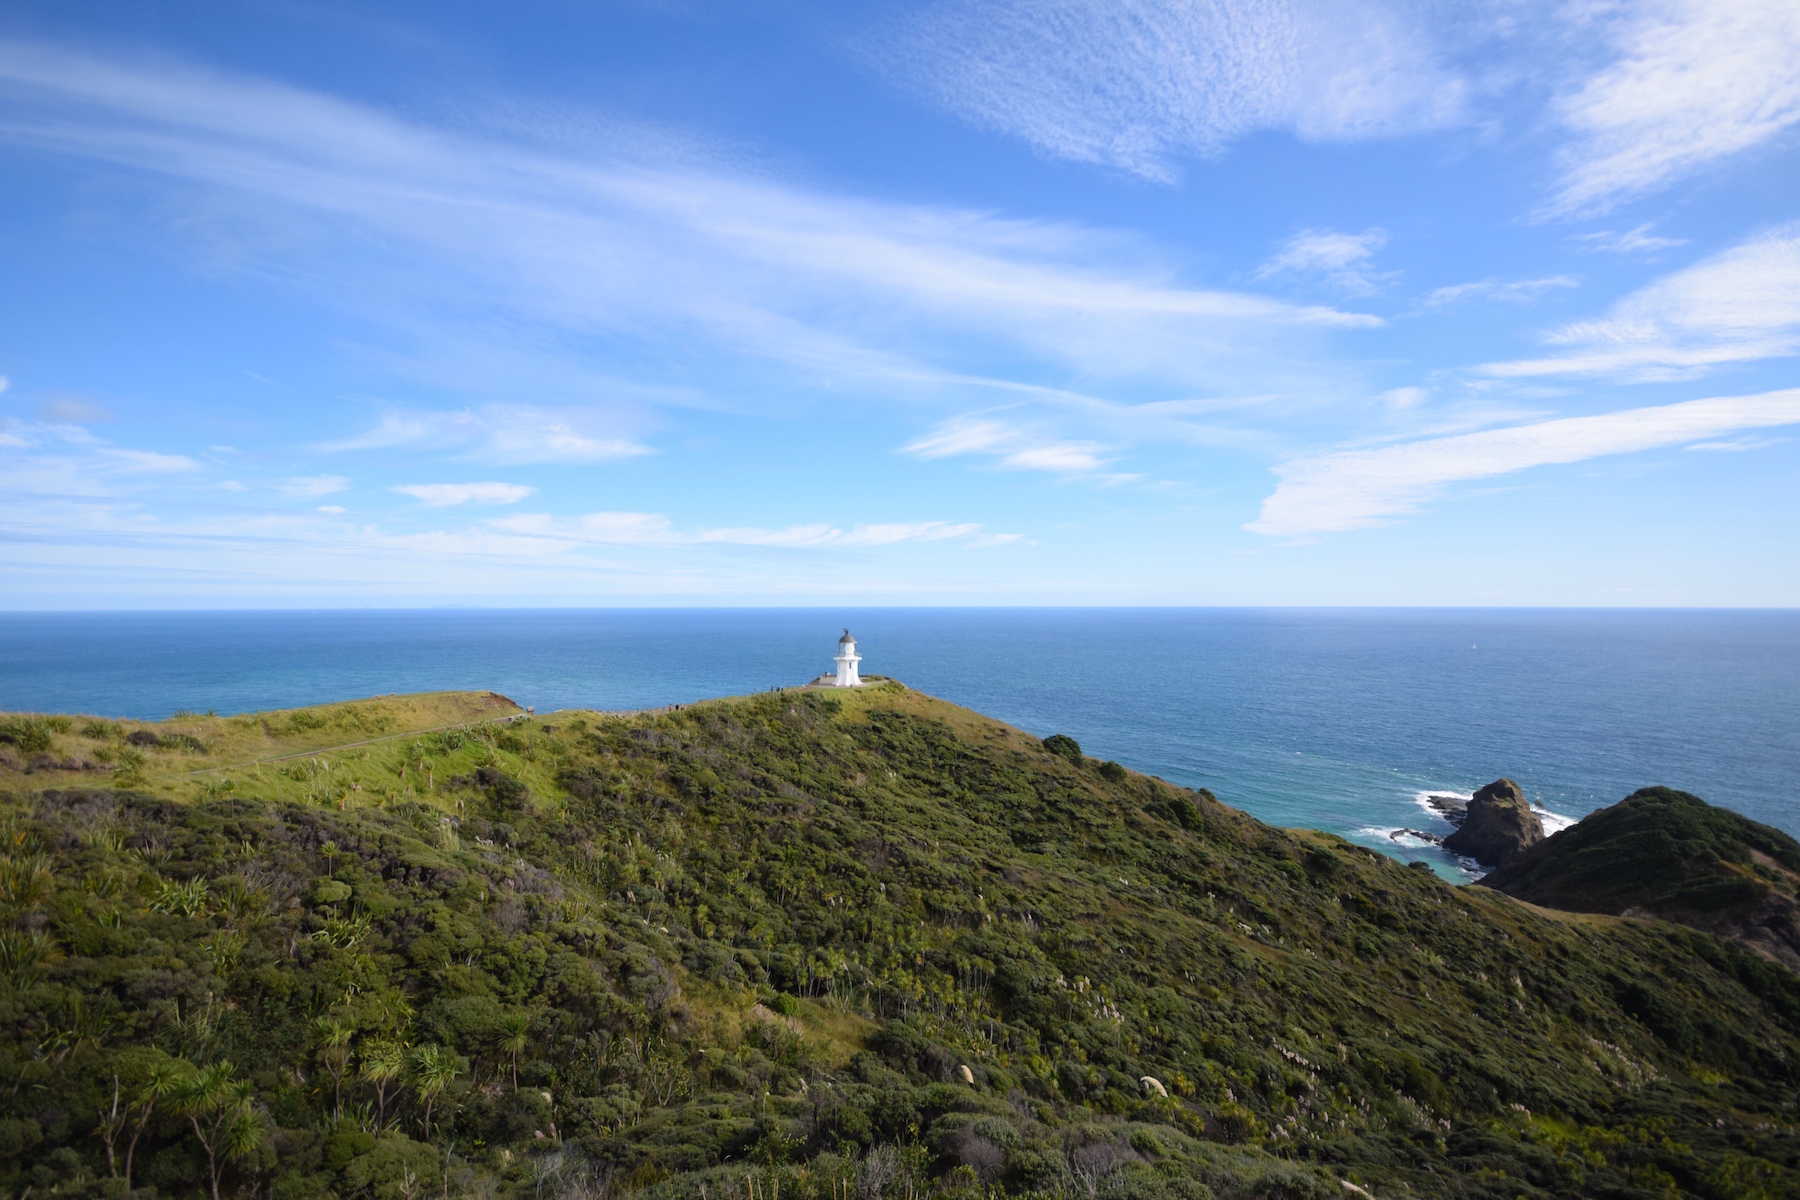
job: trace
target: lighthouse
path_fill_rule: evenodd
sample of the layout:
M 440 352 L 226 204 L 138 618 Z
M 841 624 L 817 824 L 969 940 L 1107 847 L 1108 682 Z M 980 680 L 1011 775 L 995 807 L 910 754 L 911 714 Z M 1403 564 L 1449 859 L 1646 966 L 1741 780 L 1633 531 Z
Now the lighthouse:
M 862 686 L 858 671 L 860 657 L 856 652 L 856 642 L 850 631 L 846 628 L 838 643 L 838 652 L 835 658 L 837 666 L 836 687 L 853 687 Z

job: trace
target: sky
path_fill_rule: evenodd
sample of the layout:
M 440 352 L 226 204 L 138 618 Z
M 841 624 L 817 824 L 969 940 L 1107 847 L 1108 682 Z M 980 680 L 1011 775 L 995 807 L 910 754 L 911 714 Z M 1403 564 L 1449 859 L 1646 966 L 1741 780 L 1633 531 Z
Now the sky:
M 11 0 L 0 13 L 0 605 L 13 610 L 476 605 L 1061 604 L 1792 606 L 1800 604 L 1800 9 L 1793 1 L 949 0 L 922 3 L 424 2 Z

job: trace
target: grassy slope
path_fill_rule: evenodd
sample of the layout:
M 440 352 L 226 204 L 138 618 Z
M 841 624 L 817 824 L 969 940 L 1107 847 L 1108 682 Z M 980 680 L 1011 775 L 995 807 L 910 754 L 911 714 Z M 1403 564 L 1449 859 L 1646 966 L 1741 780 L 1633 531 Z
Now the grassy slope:
M 28 785 L 38 789 L 91 786 L 97 780 L 190 798 L 197 793 L 225 794 L 241 783 L 268 797 L 338 800 L 345 791 L 361 791 L 365 781 L 388 798 L 404 795 L 413 781 L 388 771 L 399 734 L 449 729 L 524 713 L 513 701 L 492 692 L 446 692 L 383 697 L 289 711 L 224 717 L 186 713 L 159 724 L 82 716 L 0 715 L 0 772 L 33 775 Z M 372 739 L 386 743 L 372 752 L 360 748 Z M 357 747 L 335 755 L 324 753 L 342 746 Z
M 118 1076 L 126 1101 L 153 1065 L 228 1061 L 248 1089 L 235 1109 L 242 1156 L 220 1172 L 226 1191 L 255 1182 L 278 1200 L 337 1194 L 408 1200 L 427 1191 L 646 1189 L 646 1195 L 741 1194 L 749 1171 L 793 1195 L 911 1194 L 1336 1195 L 1347 1177 L 1383 1196 L 1778 1196 L 1800 1191 L 1793 1085 L 1800 1044 L 1800 980 L 1725 942 L 1678 926 L 1549 912 L 1484 889 L 1461 889 L 1325 835 L 1270 829 L 1200 793 L 1049 753 L 1031 736 L 894 685 L 851 694 L 783 692 L 630 718 L 567 713 L 412 736 L 411 729 L 517 711 L 490 697 L 404 697 L 256 718 L 185 718 L 156 728 L 193 738 L 127 755 L 122 729 L 44 728 L 57 763 L 110 758 L 118 771 L 3 773 L 9 855 L 0 872 L 8 928 L 0 945 L 0 1184 L 52 1194 L 118 1194 L 93 1125 Z M 208 1177 L 199 1143 L 171 1097 L 151 1110 L 133 1181 L 167 1196 L 196 1196 Z M 408 1045 L 397 1099 L 362 1077 L 390 1042 Z

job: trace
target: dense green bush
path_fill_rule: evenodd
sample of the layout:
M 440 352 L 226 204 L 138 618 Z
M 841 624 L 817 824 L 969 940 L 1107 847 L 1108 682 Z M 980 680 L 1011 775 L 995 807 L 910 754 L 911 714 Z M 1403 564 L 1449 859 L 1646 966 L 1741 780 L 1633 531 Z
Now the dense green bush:
M 648 717 L 513 725 L 423 735 L 395 742 L 394 769 L 429 786 L 377 804 L 260 799 L 253 774 L 233 794 L 183 802 L 102 790 L 15 795 L 0 813 L 0 1183 L 14 1195 L 122 1198 L 125 1186 L 174 1200 L 229 1194 L 285 1200 L 424 1200 L 428 1196 L 770 1196 L 1341 1196 L 1344 1178 L 1372 1191 L 1452 1197 L 1791 1195 L 1800 1184 L 1794 1102 L 1800 984 L 1728 943 L 1673 926 L 1548 915 L 1482 889 L 1460 889 L 1329 836 L 1271 830 L 1197 792 L 1062 756 L 963 712 L 894 688 L 891 698 L 777 694 Z M 313 729 L 293 714 L 260 718 L 271 728 Z
M 54 727 L 48 718 L 15 715 L 0 718 L 0 742 L 12 743 L 25 753 L 34 754 L 49 750 L 53 742 Z

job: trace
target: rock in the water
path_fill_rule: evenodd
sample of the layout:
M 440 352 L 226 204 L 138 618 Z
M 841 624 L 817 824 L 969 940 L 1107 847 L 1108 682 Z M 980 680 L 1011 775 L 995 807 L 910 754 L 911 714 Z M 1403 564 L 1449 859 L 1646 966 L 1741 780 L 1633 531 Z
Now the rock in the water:
M 1429 794 L 1425 797 L 1428 805 L 1453 826 L 1461 826 L 1467 814 L 1467 800 L 1457 795 Z
M 1530 807 L 1518 785 L 1510 779 L 1500 779 L 1477 791 L 1468 804 L 1465 818 L 1456 832 L 1443 841 L 1444 848 L 1469 857 L 1484 865 L 1504 865 L 1529 847 L 1544 840 L 1542 823 Z

